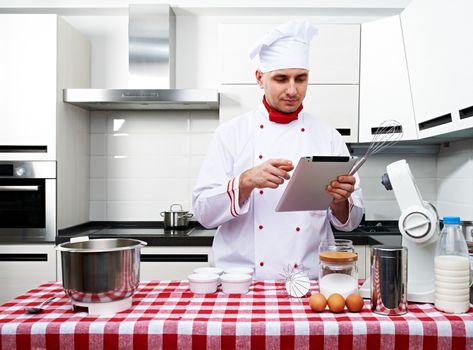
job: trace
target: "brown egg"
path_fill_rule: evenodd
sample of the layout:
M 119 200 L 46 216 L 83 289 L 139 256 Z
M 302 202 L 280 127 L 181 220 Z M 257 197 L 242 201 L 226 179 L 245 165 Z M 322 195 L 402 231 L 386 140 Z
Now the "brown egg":
M 341 294 L 335 293 L 330 295 L 327 301 L 327 303 L 331 312 L 335 313 L 339 313 L 343 311 L 345 306 L 345 300 Z
M 309 305 L 313 312 L 322 312 L 325 310 L 327 303 L 326 299 L 323 294 L 317 293 L 315 293 L 310 296 L 309 301 Z
M 360 312 L 362 309 L 364 305 L 363 299 L 360 295 L 356 294 L 351 294 L 347 296 L 346 300 L 346 304 L 350 312 Z

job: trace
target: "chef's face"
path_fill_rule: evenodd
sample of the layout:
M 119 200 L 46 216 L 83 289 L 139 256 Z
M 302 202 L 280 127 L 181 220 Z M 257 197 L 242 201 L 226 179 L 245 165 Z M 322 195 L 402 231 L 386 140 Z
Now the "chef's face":
M 299 68 L 286 69 L 276 70 L 264 73 L 259 70 L 256 71 L 256 79 L 260 88 L 264 89 L 265 96 L 266 100 L 272 108 L 285 113 L 290 113 L 295 111 L 301 105 L 304 98 L 305 97 L 308 84 L 308 70 Z

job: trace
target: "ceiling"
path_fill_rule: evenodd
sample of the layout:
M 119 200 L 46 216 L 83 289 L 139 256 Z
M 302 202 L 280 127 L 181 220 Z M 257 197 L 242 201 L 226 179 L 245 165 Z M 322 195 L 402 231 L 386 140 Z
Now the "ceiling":
M 307 0 L 201 0 L 140 0 L 136 1 L 130 0 L 49 0 L 2 0 L 0 9 L 0 13 L 56 13 L 60 15 L 127 15 L 129 3 L 138 3 L 169 4 L 177 16 L 194 15 L 205 15 L 270 16 L 286 15 L 291 16 L 361 16 L 365 15 L 380 16 L 386 16 L 398 14 L 409 4 L 411 0 Z

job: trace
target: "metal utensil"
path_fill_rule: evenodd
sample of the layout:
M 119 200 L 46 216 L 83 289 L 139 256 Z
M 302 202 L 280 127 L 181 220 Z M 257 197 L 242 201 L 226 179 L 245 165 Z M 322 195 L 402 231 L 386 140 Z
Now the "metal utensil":
M 183 210 L 181 204 L 172 204 L 169 211 L 164 211 L 159 214 L 164 218 L 164 229 L 187 229 L 189 222 L 189 218 L 193 217 L 193 214 Z M 173 207 L 178 207 L 180 210 L 173 210 Z
M 394 316 L 404 314 L 408 311 L 407 307 L 408 303 L 407 298 L 407 282 L 408 256 L 406 247 L 398 246 L 376 245 L 371 247 L 371 310 L 376 313 L 384 315 Z
M 61 251 L 62 279 L 65 292 L 72 300 L 73 304 L 77 302 L 92 303 L 107 303 L 124 300 L 131 297 L 138 288 L 140 271 L 140 249 L 148 244 L 139 240 L 123 238 L 107 238 L 105 239 L 95 239 L 78 242 L 67 242 L 56 246 L 56 250 Z
M 284 268 L 284 273 L 279 275 L 284 277 L 285 281 L 285 285 L 286 291 L 291 300 L 295 301 L 299 301 L 305 296 L 306 296 L 310 289 L 310 282 L 309 278 L 305 272 L 307 269 L 302 265 L 295 267 L 289 264 L 285 270 Z
M 44 301 L 39 305 L 35 307 L 26 307 L 24 308 L 27 313 L 31 314 L 35 314 L 39 313 L 43 311 L 46 305 L 58 297 L 54 296 L 49 298 Z
M 362 157 L 358 159 L 349 173 L 349 175 L 353 175 L 366 161 L 370 156 L 375 154 L 395 144 L 401 139 L 403 135 L 403 131 L 402 126 L 398 121 L 394 120 L 385 120 L 376 128 L 372 130 L 373 138 L 366 152 Z

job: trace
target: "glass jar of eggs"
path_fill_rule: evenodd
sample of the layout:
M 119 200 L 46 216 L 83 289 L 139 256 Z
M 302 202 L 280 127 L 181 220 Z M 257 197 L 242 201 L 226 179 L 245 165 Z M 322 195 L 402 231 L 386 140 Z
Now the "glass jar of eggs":
M 321 250 L 319 257 L 320 261 L 319 270 L 319 283 L 320 293 L 329 298 L 332 294 L 337 293 L 341 294 L 344 298 L 353 293 L 358 294 L 358 274 L 356 262 L 358 258 L 357 254 L 351 251 L 337 251 L 331 250 L 323 251 Z

